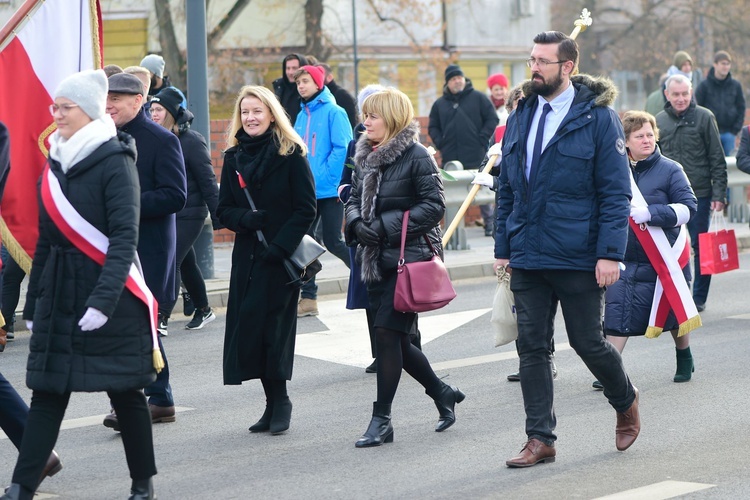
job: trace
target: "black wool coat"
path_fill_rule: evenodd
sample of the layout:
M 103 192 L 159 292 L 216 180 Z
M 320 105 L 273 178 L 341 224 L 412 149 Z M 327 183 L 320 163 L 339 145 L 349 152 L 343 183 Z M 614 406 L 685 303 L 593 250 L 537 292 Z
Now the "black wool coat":
M 75 391 L 120 391 L 143 388 L 155 380 L 155 373 L 152 363 L 152 344 L 147 307 L 123 286 L 136 254 L 140 205 L 140 193 L 135 162 L 135 149 L 132 138 L 122 133 L 118 138 L 112 138 L 64 174 L 56 161 L 49 160 L 50 168 L 60 182 L 64 194 L 81 215 L 110 239 L 104 267 L 99 265 L 80 251 L 58 230 L 40 201 L 39 237 L 35 252 L 23 318 L 34 322 L 29 347 L 30 351 L 27 366 L 27 386 L 32 389 L 59 394 Z M 110 318 L 105 325 L 94 331 L 82 332 L 77 323 L 89 307 L 97 309 Z
M 203 135 L 189 128 L 178 136 L 185 162 L 185 166 L 187 186 L 187 199 L 184 207 L 177 215 L 177 219 L 205 219 L 210 211 L 214 228 L 218 226 L 218 220 L 215 216 L 218 203 L 218 187 L 206 141 Z
M 147 118 L 142 109 L 135 118 L 120 129 L 135 138 L 137 153 L 136 167 L 137 165 L 141 196 L 140 230 L 138 244 L 138 252 L 147 285 L 159 303 L 169 304 L 176 300 L 176 231 L 175 214 L 185 206 L 187 189 L 185 169 L 181 147 L 177 137 L 171 132 Z
M 259 168 L 263 171 L 254 179 L 251 174 L 248 161 L 259 156 L 257 145 L 246 145 L 247 135 L 241 130 L 238 135 L 241 144 L 225 151 L 220 187 L 218 216 L 221 223 L 236 234 L 233 251 L 226 319 L 223 364 L 224 385 L 237 385 L 244 381 L 261 377 L 274 380 L 290 380 L 292 375 L 297 318 L 298 289 L 288 285 L 289 277 L 282 264 L 268 262 L 262 258 L 264 247 L 259 241 L 255 231 L 246 227 L 243 218 L 252 211 L 237 178 L 237 171 L 241 172 L 257 209 L 266 211 L 265 223 L 262 229 L 265 239 L 287 256 L 293 252 L 309 229 L 316 215 L 316 200 L 313 176 L 306 158 L 297 152 L 284 156 L 279 155 L 277 146 L 271 143 L 274 153 Z M 266 141 L 273 141 L 268 135 Z

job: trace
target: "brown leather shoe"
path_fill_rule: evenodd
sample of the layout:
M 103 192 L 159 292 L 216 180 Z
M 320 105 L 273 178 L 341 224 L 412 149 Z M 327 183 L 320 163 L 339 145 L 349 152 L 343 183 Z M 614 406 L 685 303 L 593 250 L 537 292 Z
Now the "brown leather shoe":
M 539 463 L 551 463 L 555 461 L 556 451 L 554 446 L 548 446 L 536 438 L 532 438 L 523 447 L 519 455 L 506 461 L 506 466 L 510 468 L 521 468 L 530 467 Z
M 47 477 L 51 477 L 58 473 L 63 467 L 60 459 L 57 453 L 53 450 L 51 454 L 48 458 L 47 462 L 39 480 L 38 486 Z
M 621 413 L 617 411 L 616 439 L 616 446 L 619 451 L 623 451 L 627 449 L 634 443 L 638 436 L 640 431 L 639 400 L 639 392 L 637 388 L 634 388 L 635 394 L 635 399 L 628 411 Z
M 175 413 L 175 407 L 173 406 L 165 407 L 149 404 L 149 407 L 152 419 L 152 423 L 173 422 L 176 420 Z

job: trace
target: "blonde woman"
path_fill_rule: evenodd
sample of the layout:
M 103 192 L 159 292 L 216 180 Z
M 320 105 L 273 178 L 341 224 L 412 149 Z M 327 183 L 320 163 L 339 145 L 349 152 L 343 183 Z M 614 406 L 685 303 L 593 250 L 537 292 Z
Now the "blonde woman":
M 290 424 L 292 405 L 287 393 L 286 383 L 292 376 L 299 290 L 291 285 L 282 261 L 294 251 L 314 220 L 316 203 L 314 183 L 306 156 L 306 146 L 292 127 L 284 109 L 270 90 L 259 86 L 244 86 L 237 97 L 227 138 L 217 214 L 221 223 L 236 233 L 234 246 L 227 308 L 224 351 L 224 384 L 237 386 L 246 380 L 261 379 L 266 397 L 266 408 L 260 420 L 248 429 L 252 432 L 270 432 L 275 435 L 286 431 Z M 259 229 L 268 244 L 268 249 L 258 238 Z M 257 209 L 251 208 L 246 194 L 251 196 Z
M 397 312 L 393 307 L 397 265 L 400 252 L 400 241 L 404 212 L 410 209 L 404 257 L 407 263 L 432 259 L 432 250 L 425 240 L 425 235 L 442 254 L 440 223 L 446 209 L 442 181 L 434 160 L 425 147 L 418 142 L 419 125 L 415 122 L 412 104 L 406 95 L 394 88 L 387 88 L 368 97 L 363 104 L 365 133 L 358 139 L 355 155 L 355 169 L 350 197 L 346 205 L 346 240 L 351 245 L 357 245 L 357 257 L 361 265 L 361 278 L 367 285 L 370 309 L 372 313 L 377 347 L 377 399 L 374 403 L 372 419 L 366 432 L 354 445 L 359 448 L 377 446 L 393 441 L 393 427 L 391 423 L 391 407 L 403 370 L 416 379 L 434 401 L 439 413 L 436 432 L 442 432 L 455 422 L 454 406 L 465 398 L 464 394 L 456 388 L 448 386 L 437 377 L 424 354 L 410 342 L 409 335 L 417 319 L 417 314 Z

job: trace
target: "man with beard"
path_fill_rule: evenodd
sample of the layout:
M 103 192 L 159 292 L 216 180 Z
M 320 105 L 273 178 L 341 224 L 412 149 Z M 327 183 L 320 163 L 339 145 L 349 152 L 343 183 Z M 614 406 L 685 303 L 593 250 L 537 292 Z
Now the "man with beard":
M 169 76 L 165 74 L 165 60 L 160 56 L 156 54 L 149 54 L 142 59 L 139 66 L 148 69 L 150 73 L 150 85 L 148 89 L 148 98 L 150 98 L 163 89 L 169 87 L 175 88 L 170 81 Z M 182 107 L 187 108 L 187 102 L 182 92 L 180 92 L 183 96 Z
M 550 348 L 558 302 L 562 309 L 570 344 L 596 378 L 602 382 L 605 395 L 617 413 L 616 446 L 621 452 L 632 445 L 639 433 L 638 390 L 630 383 L 618 351 L 603 337 L 602 322 L 604 288 L 617 282 L 626 246 L 631 191 L 623 128 L 617 115 L 610 107 L 617 92 L 611 81 L 583 75 L 572 76 L 578 64 L 578 48 L 575 41 L 561 32 L 543 32 L 535 37 L 533 49 L 527 63 L 533 74 L 524 88 L 525 96 L 509 119 L 503 141 L 501 170 L 497 199 L 496 267 L 512 268 L 511 289 L 514 293 L 517 314 L 520 379 L 525 406 L 527 442 L 519 454 L 506 462 L 507 467 L 527 467 L 555 460 L 556 420 L 553 405 L 553 378 Z
M 298 92 L 296 83 L 294 79 L 294 74 L 303 66 L 307 65 L 308 61 L 304 56 L 295 53 L 291 53 L 284 58 L 282 64 L 282 76 L 271 83 L 276 96 L 289 116 L 292 125 L 294 125 L 298 114 L 301 108 L 301 98 Z

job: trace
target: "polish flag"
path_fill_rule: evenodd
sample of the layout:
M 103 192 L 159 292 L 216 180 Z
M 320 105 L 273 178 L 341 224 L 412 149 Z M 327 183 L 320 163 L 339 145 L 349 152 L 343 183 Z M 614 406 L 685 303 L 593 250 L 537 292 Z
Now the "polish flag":
M 54 91 L 62 80 L 73 73 L 88 69 L 100 68 L 102 64 L 101 10 L 98 0 L 27 0 L 0 31 L 0 119 L 9 129 L 11 148 L 11 168 L 1 204 L 2 221 L 1 226 L 3 242 L 20 265 L 28 272 L 38 236 L 38 208 L 37 185 L 48 155 L 48 137 L 56 129 L 48 108 L 53 102 Z

